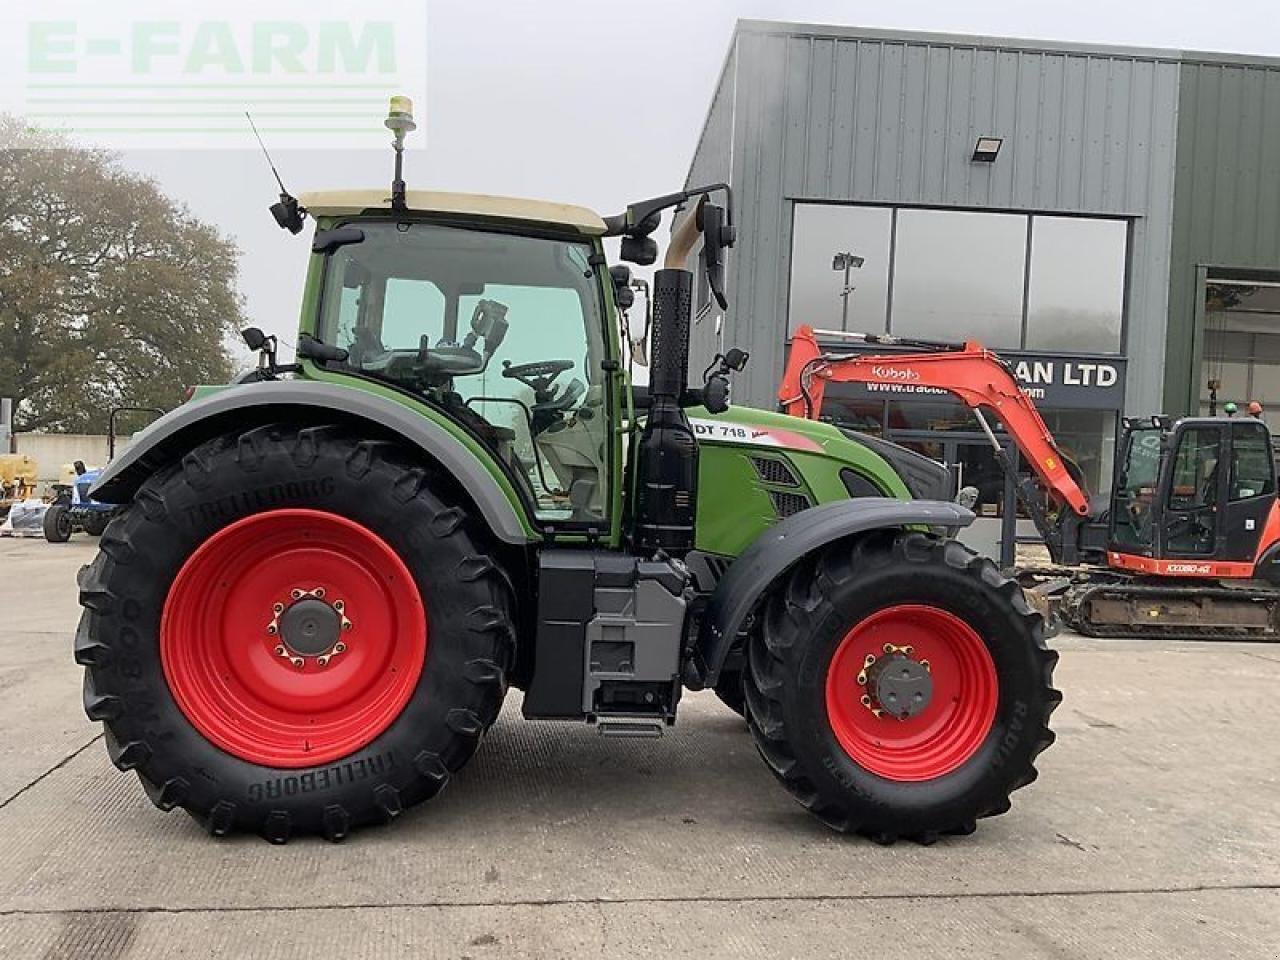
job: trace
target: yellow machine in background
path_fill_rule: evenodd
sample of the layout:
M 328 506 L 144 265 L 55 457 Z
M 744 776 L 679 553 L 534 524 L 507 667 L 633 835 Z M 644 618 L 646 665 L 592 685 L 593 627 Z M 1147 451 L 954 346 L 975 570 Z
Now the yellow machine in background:
M 0 510 L 6 511 L 14 503 L 34 496 L 38 477 L 37 464 L 32 458 L 24 454 L 0 454 Z

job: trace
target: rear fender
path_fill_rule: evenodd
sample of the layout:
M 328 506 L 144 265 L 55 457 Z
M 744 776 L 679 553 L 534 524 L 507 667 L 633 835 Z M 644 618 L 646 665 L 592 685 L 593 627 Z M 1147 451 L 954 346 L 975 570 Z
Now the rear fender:
M 774 525 L 758 537 L 728 569 L 718 583 L 705 609 L 695 653 L 695 667 L 702 685 L 710 688 L 717 682 L 723 664 L 754 608 L 772 585 L 788 569 L 815 550 L 842 539 L 873 530 L 921 525 L 954 529 L 970 525 L 975 514 L 957 504 L 941 501 L 905 501 L 888 498 L 857 498 L 823 504 L 803 511 Z
M 438 423 L 404 405 L 364 391 L 324 383 L 300 381 L 275 381 L 229 387 L 204 399 L 173 410 L 136 435 L 127 450 L 110 464 L 89 492 L 92 499 L 109 504 L 127 503 L 150 475 L 198 445 L 221 434 L 278 419 L 326 417 L 365 425 L 375 437 L 394 436 L 419 449 L 448 472 L 471 497 L 494 535 L 506 543 L 527 544 L 535 538 L 517 513 L 513 499 L 471 449 Z

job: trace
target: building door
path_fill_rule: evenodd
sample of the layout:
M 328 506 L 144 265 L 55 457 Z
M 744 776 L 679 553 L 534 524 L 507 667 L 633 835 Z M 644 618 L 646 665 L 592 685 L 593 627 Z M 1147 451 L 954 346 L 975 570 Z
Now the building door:
M 1255 401 L 1262 405 L 1264 418 L 1273 431 L 1280 430 L 1280 276 L 1270 273 L 1210 270 L 1203 286 L 1203 343 L 1200 385 L 1200 415 L 1221 414 L 1226 403 L 1235 403 L 1242 413 Z
M 1016 524 L 1016 493 L 1012 477 L 1007 475 L 986 438 L 952 433 L 918 434 L 897 432 L 890 435 L 889 439 L 944 464 L 952 472 L 955 490 L 972 489 L 976 498 L 972 508 L 977 517 L 972 525 L 962 530 L 957 538 L 972 549 L 1006 567 L 1013 565 Z M 1007 442 L 1001 442 L 1005 457 L 1011 456 L 1012 452 Z

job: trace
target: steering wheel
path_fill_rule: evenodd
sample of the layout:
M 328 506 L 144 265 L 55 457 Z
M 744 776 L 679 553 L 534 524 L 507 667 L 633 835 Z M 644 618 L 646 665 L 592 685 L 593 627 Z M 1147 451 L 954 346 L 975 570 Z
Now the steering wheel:
M 502 375 L 507 378 L 516 379 L 533 389 L 536 403 L 545 403 L 551 399 L 549 392 L 553 381 L 562 373 L 573 368 L 575 362 L 568 360 L 547 360 L 514 365 L 504 360 Z

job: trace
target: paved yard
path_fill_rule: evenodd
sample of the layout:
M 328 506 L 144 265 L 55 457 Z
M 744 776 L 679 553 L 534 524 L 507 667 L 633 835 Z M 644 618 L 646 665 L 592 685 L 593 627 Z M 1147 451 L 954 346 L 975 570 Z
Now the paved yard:
M 135 782 L 109 765 L 98 730 L 83 717 L 69 641 L 76 617 L 73 573 L 92 555 L 93 543 L 80 534 L 69 545 L 0 540 L 0 957 L 472 957 L 913 957 L 1280 957 L 1280 646 L 1114 643 L 1063 639 L 1058 678 L 1067 700 L 1054 717 L 1059 743 L 1041 758 L 1042 779 L 1017 795 L 1011 814 L 982 824 L 972 837 L 885 848 L 828 832 L 785 796 L 758 761 L 742 722 L 705 694 L 685 699 L 680 727 L 660 741 L 606 741 L 585 727 L 523 723 L 514 699 L 468 771 L 436 802 L 338 846 L 305 839 L 277 848 L 251 837 L 214 842 L 183 814 L 156 812 Z

